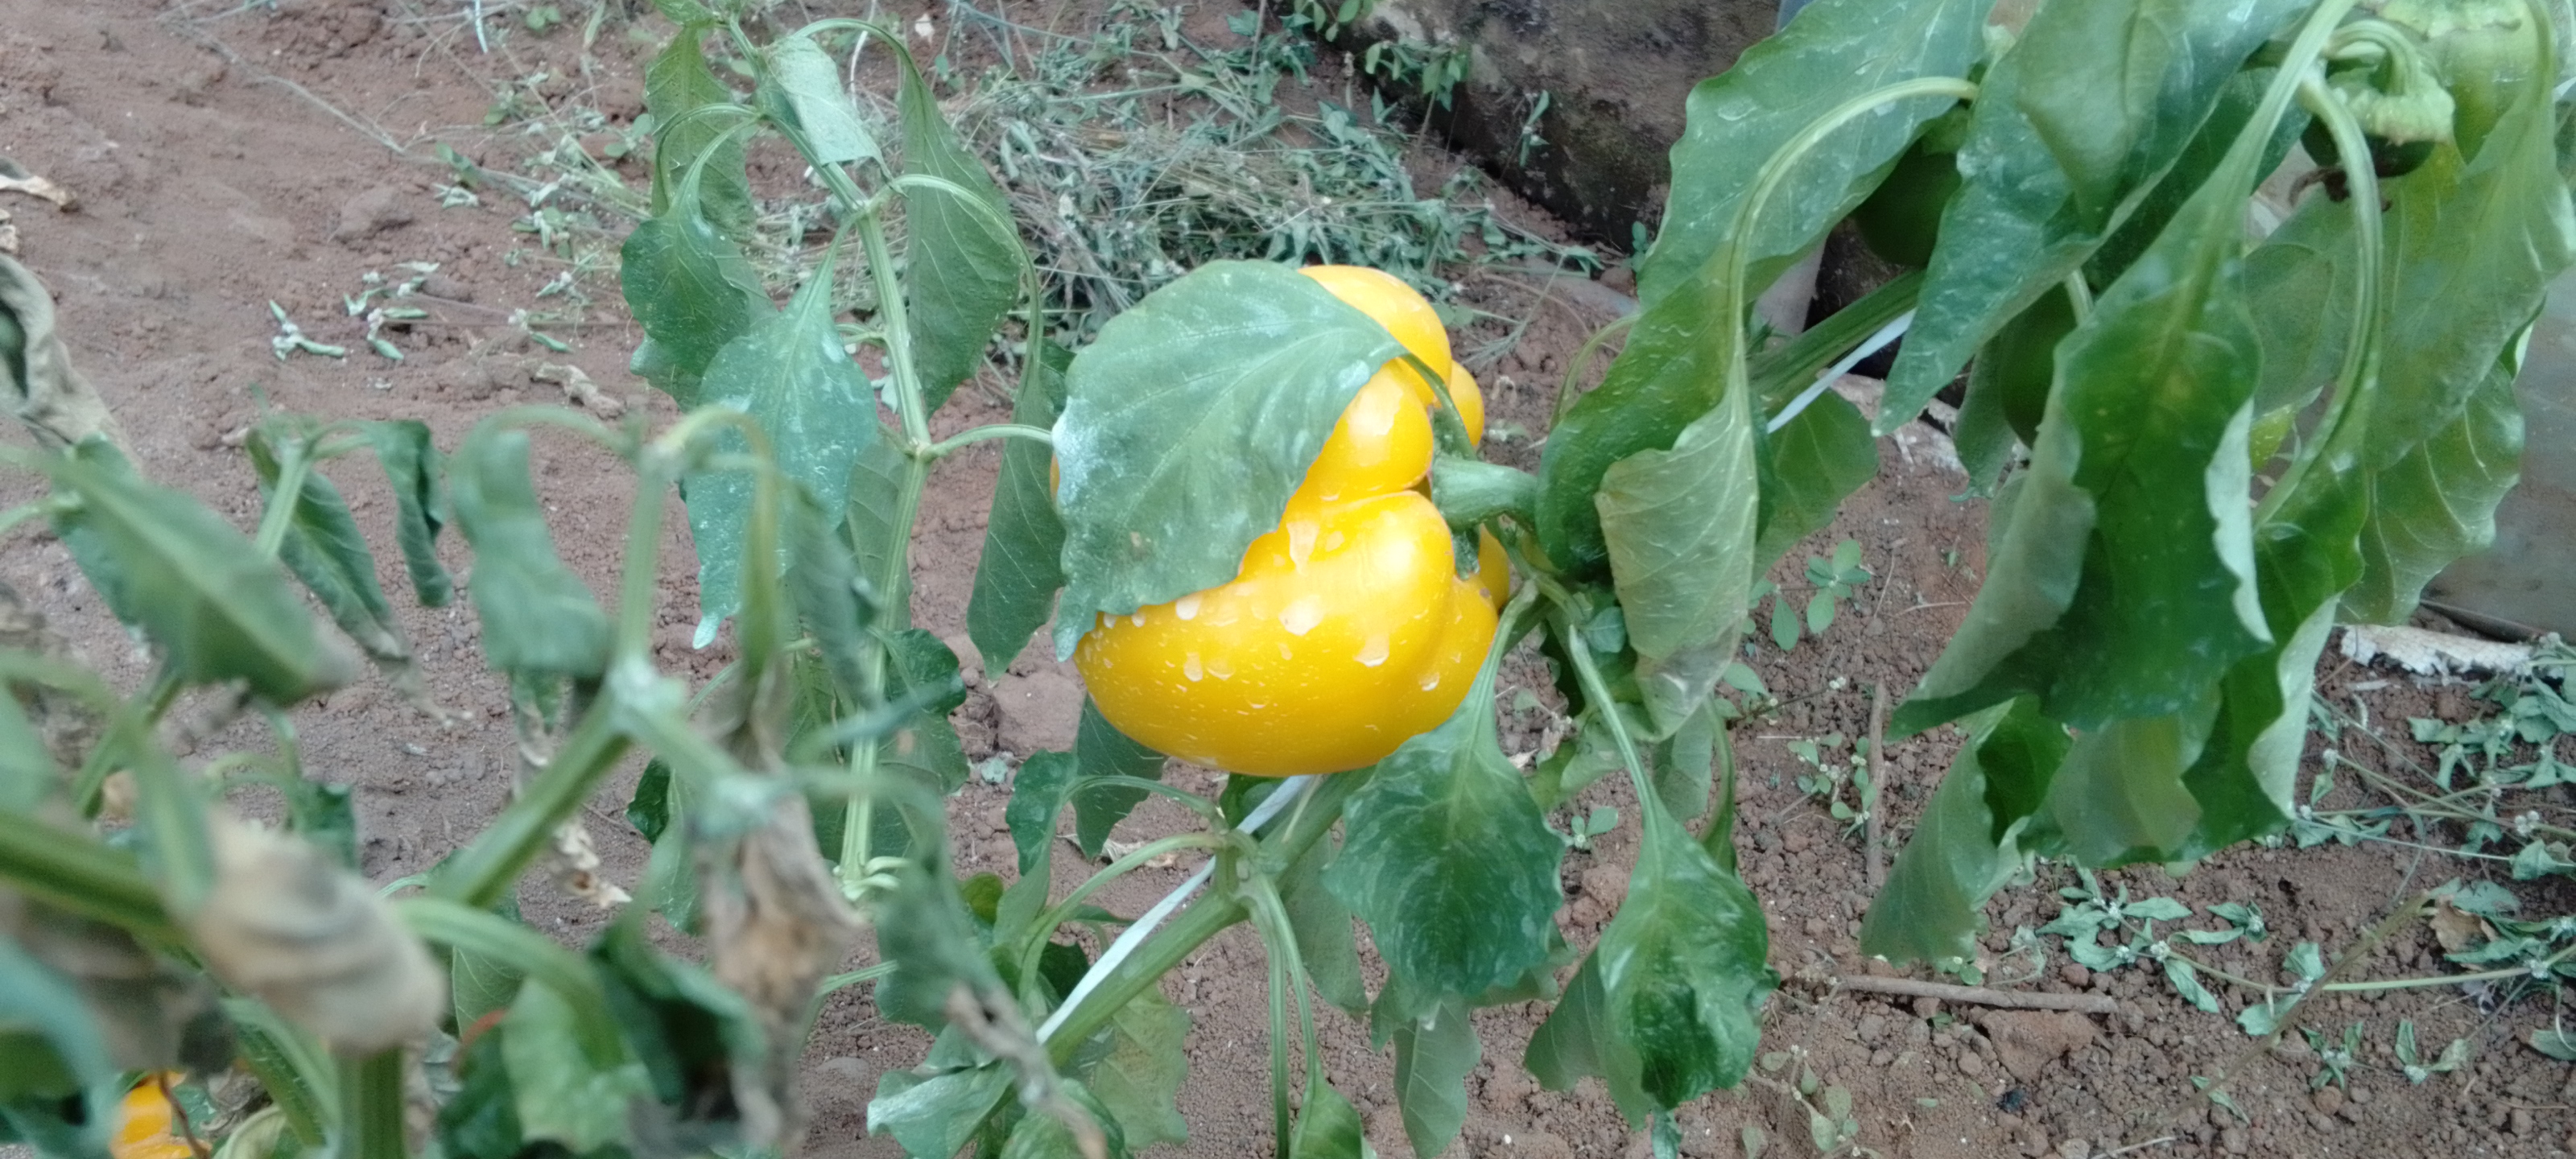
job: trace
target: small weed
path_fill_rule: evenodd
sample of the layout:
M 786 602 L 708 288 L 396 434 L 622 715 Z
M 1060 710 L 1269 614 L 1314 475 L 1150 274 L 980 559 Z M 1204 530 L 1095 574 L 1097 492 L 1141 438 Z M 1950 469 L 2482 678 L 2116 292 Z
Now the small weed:
M 1787 592 L 1767 580 L 1757 582 L 1749 602 L 1757 607 L 1766 597 L 1770 600 L 1769 637 L 1782 652 L 1793 651 L 1801 637 L 1819 637 L 1835 623 L 1838 604 L 1853 601 L 1859 588 L 1875 578 L 1861 563 L 1861 549 L 1856 540 L 1844 539 L 1836 545 L 1831 560 L 1810 555 L 1804 572 L 1809 594 L 1803 612 L 1796 611 Z
M 2300 1032 L 2320 1062 L 2320 1068 L 2310 1079 L 2310 1089 L 2321 1089 L 2330 1084 L 2340 1089 L 2349 1087 L 2349 1071 L 2357 1059 L 2363 1028 L 2361 1022 L 2354 1022 L 2346 1027 L 2339 1041 L 2328 1037 L 2314 1030 L 2302 1027 Z
M 1832 818 L 1843 823 L 1846 835 L 1857 832 L 1866 824 L 1868 813 L 1875 806 L 1876 790 L 1869 780 L 1866 741 L 1855 741 L 1836 731 L 1820 738 L 1789 741 L 1785 747 L 1802 763 L 1815 771 L 1797 776 L 1796 782 L 1801 791 L 1824 802 Z M 1842 800 L 1845 783 L 1852 785 L 1852 803 Z
M 1570 827 L 1569 842 L 1577 850 L 1589 851 L 1593 839 L 1615 830 L 1619 822 L 1618 810 L 1609 806 L 1595 806 L 1584 816 L 1575 820 Z

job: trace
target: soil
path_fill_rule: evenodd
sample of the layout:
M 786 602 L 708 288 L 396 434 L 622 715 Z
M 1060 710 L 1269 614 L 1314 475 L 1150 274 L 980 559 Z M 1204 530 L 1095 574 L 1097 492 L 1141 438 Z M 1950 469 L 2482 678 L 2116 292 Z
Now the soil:
M 55 291 L 72 352 L 122 419 L 144 470 L 249 526 L 258 498 L 238 437 L 263 405 L 329 418 L 421 418 L 451 448 L 477 420 L 513 403 L 564 401 L 530 373 L 540 361 L 578 365 L 617 403 L 667 422 L 671 407 L 624 371 L 638 336 L 597 270 L 578 285 L 596 300 L 560 355 L 529 347 L 509 322 L 567 267 L 512 224 L 525 210 L 507 190 L 485 188 L 480 207 L 441 208 L 435 141 L 496 168 L 553 142 L 483 125 L 498 90 L 605 115 L 591 147 L 638 115 L 640 60 L 668 30 L 656 17 L 610 11 L 582 67 L 583 5 L 551 36 L 512 35 L 479 52 L 460 3 L 294 0 L 244 4 L 0 0 L 0 153 L 76 192 L 74 213 L 11 198 L 26 261 Z M 1993 902 L 1992 981 L 2022 989 L 2109 995 L 2123 1011 L 2111 1017 L 2017 1013 L 1836 991 L 1833 977 L 1880 971 L 1855 949 L 1866 894 L 1863 844 L 1799 789 L 1790 740 L 1866 732 L 1870 687 L 1910 688 L 1959 620 L 1982 572 L 1984 521 L 1937 432 L 1919 425 L 1885 448 L 1886 469 L 1807 550 L 1856 539 L 1875 577 L 1823 638 L 1760 651 L 1759 671 L 1783 707 L 1740 726 L 1742 864 L 1772 917 L 1772 963 L 1788 981 L 1767 1009 L 1764 1045 L 1851 1092 L 1861 1146 L 1898 1156 L 2420 1153 L 2547 1156 L 2576 1140 L 2576 1083 L 2520 1040 L 2551 1021 L 2548 1005 L 2444 986 L 2320 998 L 2307 1023 L 2366 1030 L 2349 1089 L 2310 1090 L 2318 1065 L 2299 1043 L 2261 1052 L 2227 1018 L 2194 1010 L 2144 967 L 2093 975 L 2051 951 L 2036 975 L 2008 933 L 2049 921 L 2070 875 L 2053 869 Z M 462 602 L 403 613 L 446 724 L 370 681 L 308 706 L 295 719 L 312 774 L 356 787 L 367 873 L 380 881 L 425 869 L 497 812 L 516 767 L 503 683 L 479 664 L 476 620 Z M 2388 844 L 2231 851 L 2176 879 L 2153 867 L 2105 875 L 2135 893 L 2257 904 L 2278 931 L 2269 943 L 2210 947 L 2216 965 L 2271 979 L 2287 941 L 2317 940 L 2332 960 L 2414 890 L 2485 866 Z M 1268 1154 L 1266 1003 L 1258 942 L 1238 928 L 1171 975 L 1166 992 L 1190 1012 L 1187 1155 Z M 1474 1111 L 1456 1154 L 1536 1156 L 1647 1154 L 1596 1085 L 1545 1093 L 1516 1064 L 1544 1007 L 1521 1004 L 1477 1014 L 1489 1055 L 1469 1081 Z M 1496 420 L 1542 430 L 1556 381 L 1619 287 L 1467 278 L 1470 302 L 1532 323 L 1483 376 Z M 893 1155 L 891 1142 L 864 1136 L 863 1107 L 879 1076 L 918 1061 L 925 1038 L 882 1022 L 855 989 L 828 1003 L 806 1064 L 816 1154 Z M 996 459 L 988 444 L 938 472 L 916 538 L 918 621 L 957 643 Z M 565 558 L 598 590 L 612 586 L 632 479 L 619 464 L 570 440 L 540 439 L 535 468 Z M 1068 745 L 1080 696 L 1071 672 L 1034 649 L 974 689 L 957 719 L 974 760 Z M 107 618 L 59 543 L 23 527 L 0 545 L 0 573 L 125 687 L 139 685 L 149 661 Z M 1701 1099 L 1677 1115 L 1685 1156 L 1810 1150 L 1790 1060 L 1738 1091 Z M 2345 739 L 2346 756 L 2369 764 L 2428 759 L 2393 723 L 2469 706 L 2462 691 L 2355 669 L 2330 655 L 2325 687 L 2337 704 L 2365 706 L 2391 747 Z M 1389 1061 L 1351 1020 L 1324 1013 L 1324 1067 L 1358 1105 L 1380 1153 L 1405 1154 Z M 395 334 L 402 363 L 369 355 L 342 298 L 401 261 L 437 262 L 432 319 Z M 1625 890 L 1634 821 L 1567 859 L 1565 934 L 1589 945 Z M 703 679 L 725 655 L 689 649 L 695 599 L 686 528 L 674 517 L 662 541 L 661 661 Z M 969 873 L 1008 863 L 1004 786 L 975 781 L 952 805 L 957 863 Z M 1892 852 L 1957 742 L 1935 733 L 1891 747 L 1886 790 Z M 633 884 L 647 848 L 617 815 L 636 774 L 630 767 L 588 810 L 606 876 Z M 605 915 L 533 874 L 520 898 L 527 918 L 568 941 L 600 928 Z M 2470 1064 L 2416 1086 L 2396 1070 L 2391 1044 L 2402 1019 L 2430 1044 L 2468 1039 Z M 2443 972 L 2431 933 L 2405 928 L 2350 977 L 2387 978 Z M 391 544 L 391 500 L 370 466 L 333 471 L 377 544 Z M 271 301 L 348 359 L 271 356 Z M 1100 898 L 1115 910 L 1139 910 L 1193 867 L 1142 870 Z M 1002 417 L 999 393 L 969 388 L 938 422 L 943 431 Z M 1506 741 L 1526 753 L 1555 738 L 1546 705 L 1512 710 Z M 2568 889 L 2519 885 L 2529 914 L 2570 913 Z M 1182 814 L 1147 807 L 1120 834 L 1128 839 L 1180 828 Z M 2193 1078 L 2225 1074 L 2239 1117 L 2193 1096 Z M 1220 35 L 1229 6 L 1210 0 L 1190 15 L 1195 35 Z M 207 751 L 269 743 L 238 725 L 205 742 Z M 1634 809 L 1612 777 L 1577 802 Z M 1215 774 L 1176 769 L 1184 787 L 1213 793 Z M 1494 452 L 1528 466 L 1536 452 L 1525 437 Z M 0 506 L 36 495 L 21 478 L 0 486 Z M 1512 669 L 1519 688 L 1546 683 L 1527 662 Z M 1802 551 L 1776 577 L 1797 592 Z M 2349 779 L 2328 804 L 2361 803 Z M 1428 171 L 1460 162 L 1425 152 Z

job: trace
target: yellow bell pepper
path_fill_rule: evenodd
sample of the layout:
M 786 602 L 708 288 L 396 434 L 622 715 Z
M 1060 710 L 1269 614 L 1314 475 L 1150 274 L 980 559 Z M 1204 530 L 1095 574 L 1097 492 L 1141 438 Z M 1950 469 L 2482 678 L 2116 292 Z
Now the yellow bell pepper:
M 1411 737 L 1447 720 L 1468 691 L 1494 635 L 1509 579 L 1500 544 L 1485 534 L 1475 575 L 1457 575 L 1449 528 L 1423 489 L 1435 448 L 1431 418 L 1438 397 L 1410 364 L 1399 358 L 1383 365 L 1350 402 L 1274 529 L 1251 543 L 1235 580 L 1121 617 L 1104 617 L 1076 648 L 1077 663 L 1102 714 L 1128 736 L 1179 759 L 1240 774 L 1284 776 L 1341 771 L 1374 764 Z M 1426 365 L 1448 368 L 1446 387 L 1472 437 L 1482 438 L 1484 401 L 1473 379 L 1455 360 L 1431 306 L 1392 275 L 1360 267 L 1316 267 L 1302 271 L 1377 320 Z
M 175 1110 L 162 1085 L 163 1080 L 148 1076 L 127 1092 L 120 1103 L 109 1149 L 112 1159 L 196 1159 L 196 1150 L 172 1132 L 176 1122 Z M 184 1076 L 173 1072 L 165 1078 L 168 1083 L 178 1083 Z

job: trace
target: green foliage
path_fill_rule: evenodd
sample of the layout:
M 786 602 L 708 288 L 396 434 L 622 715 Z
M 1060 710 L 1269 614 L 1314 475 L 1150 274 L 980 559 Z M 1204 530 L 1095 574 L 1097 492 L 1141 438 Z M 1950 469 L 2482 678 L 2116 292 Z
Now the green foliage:
M 1125 1154 L 1189 1139 L 1175 1103 L 1191 1023 L 1158 982 L 1217 932 L 1254 919 L 1270 959 L 1278 1149 L 1296 1157 L 1365 1154 L 1355 1107 L 1323 1082 L 1309 993 L 1360 1018 L 1395 1055 L 1397 1113 L 1417 1155 L 1439 1154 L 1462 1132 L 1480 1005 L 1553 1002 L 1520 1062 L 1555 1091 L 1595 1076 L 1655 1149 L 1677 1150 L 1676 1106 L 1752 1077 L 1805 1108 L 1820 1152 L 1858 1151 L 1860 1112 L 1798 1052 L 1757 1049 L 1770 971 L 1764 912 L 1734 870 L 1731 719 L 1767 696 L 1739 637 L 1763 615 L 1778 648 L 1827 631 L 1871 577 L 1855 540 L 1806 558 L 1800 602 L 1763 580 L 1876 472 L 1869 420 L 1812 376 L 1911 305 L 1918 313 L 1876 425 L 1904 423 L 1975 354 L 1961 438 L 1995 522 L 1984 588 L 1894 732 L 1959 723 L 1968 735 L 1861 927 L 1864 950 L 1971 972 L 1986 899 L 2045 855 L 2075 866 L 2056 917 L 2013 943 L 2100 970 L 2152 969 L 2185 1001 L 2270 1037 L 2337 975 L 2319 944 L 2275 939 L 2262 911 L 2106 888 L 2095 867 L 2198 858 L 2245 839 L 2372 841 L 2416 809 L 2520 879 L 2576 873 L 2576 834 L 2498 802 L 2567 782 L 2564 649 L 2480 691 L 2492 716 L 2414 724 L 2442 754 L 2425 790 L 2335 756 L 2297 793 L 2311 720 L 2338 743 L 2348 722 L 2315 696 L 2314 669 L 2336 619 L 2402 617 L 2429 575 L 2481 542 L 2521 450 L 2513 383 L 2541 290 L 2576 254 L 2541 36 L 2493 82 L 2461 86 L 2478 131 L 2399 177 L 2342 172 L 2249 248 L 2244 203 L 2307 121 L 2292 99 L 2346 13 L 2284 0 L 2122 0 L 2044 5 L 2015 44 L 1970 0 L 1825 0 L 1692 96 L 1672 192 L 1623 352 L 1548 435 L 1535 480 L 1491 464 L 1449 469 L 1434 498 L 1506 545 L 1519 591 L 1463 705 L 1371 769 L 1197 794 L 1087 706 L 1072 748 L 983 766 L 1011 780 L 1012 872 L 957 876 L 942 801 L 967 783 L 959 657 L 912 621 L 910 541 L 936 463 L 962 446 L 1008 439 L 966 628 L 994 676 L 1052 619 L 1060 655 L 1096 622 L 1223 582 L 1278 515 L 1360 385 L 1399 349 L 1388 332 L 1278 261 L 1378 259 L 1423 282 L 1469 226 L 1429 198 L 1374 234 L 1324 210 L 1346 179 L 1412 198 L 1392 151 L 1351 112 L 1325 105 L 1301 154 L 1139 166 L 1144 135 L 1087 149 L 1062 93 L 1001 89 L 957 125 L 889 31 L 835 18 L 759 42 L 736 11 L 668 0 L 680 32 L 644 77 L 656 144 L 651 212 L 624 241 L 621 283 L 645 337 L 634 366 L 687 413 L 658 435 L 526 410 L 491 416 L 444 458 L 419 423 L 264 423 L 248 449 L 266 503 L 255 537 L 136 474 L 104 441 L 23 458 L 56 487 L 41 506 L 110 607 L 158 650 L 164 677 L 129 700 L 53 660 L 9 660 L 10 686 L 93 701 L 108 738 L 80 769 L 59 769 L 30 708 L 0 700 L 0 883 L 122 938 L 227 971 L 225 914 L 354 906 L 370 959 L 449 966 L 408 1035 L 453 1029 L 456 1056 L 432 1059 L 438 1153 L 465 1159 L 760 1152 L 785 1142 L 792 1062 L 825 992 L 872 979 L 875 1012 L 937 1034 L 919 1066 L 882 1076 L 867 1121 L 913 1156 Z M 487 659 L 510 678 L 531 770 L 502 814 L 399 903 L 355 887 L 350 798 L 306 777 L 281 714 L 278 754 L 229 758 L 227 783 L 276 786 L 291 826 L 257 847 L 316 879 L 252 895 L 218 784 L 183 774 L 156 729 L 181 686 L 236 683 L 278 710 L 350 676 L 288 577 L 399 681 L 409 652 L 371 551 L 322 464 L 366 447 L 386 470 L 405 569 L 422 604 L 451 598 L 437 534 L 461 531 Z M 1749 297 L 1860 202 L 1964 99 L 1959 182 L 1928 266 L 1788 343 L 1747 331 Z M 234 1139 L 401 1155 L 402 1053 L 353 1047 L 314 1007 L 241 996 L 222 1007 L 276 1110 Z M 0 1120 L 55 1152 L 87 1153 L 128 1059 L 108 1056 L 110 1009 L 13 939 L 0 940 Z M 708 947 L 704 966 L 662 956 L 631 914 L 580 954 L 519 923 L 503 900 L 633 747 L 650 751 L 627 818 L 653 846 L 642 901 Z M 1169 130 L 1188 148 L 1229 149 L 1289 125 L 1268 85 L 1303 49 L 1273 36 L 1187 72 L 1177 12 L 1119 6 L 1117 31 L 1044 48 L 1036 88 L 1079 86 L 1150 37 L 1223 117 Z M 530 467 L 534 425 L 587 436 L 638 470 L 623 583 L 607 607 L 558 556 Z M 2476 933 L 2447 952 L 2479 981 L 2524 986 L 2576 977 L 2576 929 L 2520 915 L 2494 885 L 2434 891 Z M 736 669 L 699 689 L 655 668 L 660 534 L 676 486 L 696 542 L 705 637 L 732 615 Z M 1589 948 L 1557 932 L 1562 860 L 1622 825 L 1622 808 L 1555 811 L 1612 769 L 1628 774 L 1640 830 L 1625 900 Z M 1525 773 L 1499 748 L 1495 672 L 1531 629 L 1565 699 L 1572 736 Z M 931 418 L 1001 337 L 1023 373 L 1011 423 L 933 439 Z M 1827 812 L 1857 827 L 1884 808 L 1854 741 L 1793 743 Z M 756 204 L 742 159 L 755 134 L 783 137 L 831 200 Z M 1116 877 L 1165 856 L 1207 860 L 1188 889 L 1131 916 L 1093 900 Z M 839 53 L 857 31 L 901 66 L 892 122 L 845 89 Z M 115 847 L 83 822 L 110 768 L 133 772 L 136 825 Z M 1128 848 L 1110 834 L 1151 793 L 1205 823 Z M 2344 1083 L 2363 1036 L 2304 1027 L 2327 1083 Z M 2415 1083 L 2463 1065 L 2398 1025 L 2394 1057 Z M 2349 83 L 2312 102 L 2329 137 L 2356 141 Z M 412 1008 L 400 983 L 334 978 L 368 1011 Z M 2325 808 L 2343 768 L 2402 804 Z M 1313 221 L 1251 221 L 1287 187 L 1315 194 Z M 2279 967 L 2269 985 L 2214 966 L 2217 945 Z M 827 224 L 814 268 L 760 271 Z M 1066 816 L 1089 873 L 1058 894 Z M 833 976 L 864 921 L 880 964 Z M 1309 1058 L 1301 1104 L 1286 1050 L 1292 1010 Z M 1133 94 L 1093 95 L 1118 125 L 1144 125 Z M 1054 252 L 1033 278 L 1013 214 Z M 12 373 L 35 382 L 42 358 L 11 336 Z M 1371 997 L 1355 921 L 1387 969 Z M 1027 334 L 1005 317 L 1040 282 Z

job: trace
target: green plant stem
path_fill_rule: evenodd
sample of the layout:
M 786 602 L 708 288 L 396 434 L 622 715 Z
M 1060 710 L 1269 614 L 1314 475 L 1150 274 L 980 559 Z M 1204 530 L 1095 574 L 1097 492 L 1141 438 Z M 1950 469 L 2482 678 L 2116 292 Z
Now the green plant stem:
M 1039 443 L 1052 448 L 1054 440 L 1051 431 L 1025 424 L 997 423 L 972 428 L 948 439 L 929 446 L 921 453 L 921 457 L 936 460 L 969 445 L 994 439 L 1015 438 Z
M 153 884 L 129 855 L 116 851 L 83 834 L 67 832 L 18 814 L 0 814 L 0 879 L 21 892 L 64 911 L 115 925 L 149 941 L 166 945 L 177 945 L 184 939 Z
M 1277 1143 L 1276 1155 L 1293 1155 L 1293 1119 L 1290 1106 L 1286 1006 L 1292 995 L 1296 1001 L 1306 1033 L 1312 1035 L 1311 1013 L 1307 1008 L 1302 983 L 1304 972 L 1294 932 L 1275 888 L 1266 878 L 1255 877 L 1243 886 L 1252 922 L 1262 937 L 1268 961 L 1273 1114 Z M 1314 1061 L 1311 1041 L 1306 1045 L 1309 1062 Z
M 1815 377 L 1868 337 L 1916 306 L 1925 276 L 1922 270 L 1908 271 L 1785 343 L 1753 356 L 1749 372 L 1766 419 L 1814 382 Z
M 1215 891 L 1184 911 L 1144 943 L 1066 1015 L 1047 1044 L 1051 1059 L 1059 1066 L 1069 1065 L 1077 1051 L 1135 996 L 1151 986 L 1213 936 L 1249 916 L 1239 893 L 1223 890 L 1225 868 L 1220 865 Z M 1367 778 L 1361 771 L 1324 776 L 1307 795 L 1309 799 L 1291 822 L 1262 842 L 1261 862 L 1291 865 L 1338 821 L 1343 803 Z
M 279 476 L 257 532 L 256 547 L 265 558 L 276 559 L 300 503 L 302 487 L 314 464 L 307 444 L 301 437 L 280 440 Z
M 1019 990 L 1025 993 L 1035 984 L 1040 957 L 1055 928 L 1071 917 L 1078 907 L 1099 889 L 1157 857 L 1186 848 L 1222 849 L 1232 841 L 1230 833 L 1192 832 L 1170 836 L 1147 843 L 1092 875 L 1032 922 L 1016 971 Z
M 888 365 L 896 384 L 899 402 L 898 408 L 908 442 L 907 450 L 916 452 L 931 445 L 927 421 L 926 396 L 913 358 L 905 298 L 893 261 L 879 203 L 871 201 L 859 206 L 856 223 L 864 246 L 883 321 Z M 909 529 L 909 520 L 897 525 Z
M 579 1045 L 590 1062 L 602 1068 L 614 1066 L 624 1054 L 623 1035 L 596 975 L 581 956 L 533 929 L 486 910 L 471 908 L 450 900 L 433 897 L 412 897 L 395 904 L 395 909 L 405 925 L 428 942 L 464 949 L 504 963 L 561 996 L 577 1020 Z
M 2253 519 L 2258 529 L 2275 519 L 2319 461 L 2329 461 L 2342 469 L 2357 457 L 2366 426 L 2363 419 L 2376 377 L 2379 339 L 2384 329 L 2382 227 L 2379 187 L 2365 136 L 2354 116 L 2326 86 L 2314 63 L 2334 29 L 2319 17 L 2332 10 L 2338 20 L 2353 0 L 2332 0 L 2320 7 L 2294 46 L 2285 67 L 2299 70 L 2296 91 L 2303 103 L 2325 123 L 2344 157 L 2364 160 L 2345 169 L 2350 204 L 2354 213 L 2356 266 L 2353 314 L 2343 362 L 2334 383 L 2335 394 L 2316 438 L 2305 441 L 2280 480 L 2259 502 Z M 2246 129 L 2249 136 L 2259 126 L 2266 134 L 2279 118 L 2268 93 L 2264 107 Z M 2237 148 L 2248 147 L 2242 137 Z
M 504 896 L 566 818 L 572 816 L 631 744 L 614 723 L 615 705 L 604 699 L 587 711 L 545 767 L 522 787 L 516 798 L 482 834 L 455 854 L 432 887 L 432 894 L 478 909 L 489 909 Z
M 1525 519 L 1537 502 L 1538 478 L 1518 469 L 1471 458 L 1444 456 L 1434 459 L 1430 478 L 1432 495 L 1445 520 L 1454 528 L 1471 528 L 1502 515 L 1514 515 Z
M 1570 643 L 1565 651 L 1572 659 L 1581 685 L 1589 702 L 1609 708 L 1616 704 L 1590 653 L 1571 623 L 1562 617 L 1570 612 L 1568 604 L 1560 601 L 1559 637 Z M 1660 807 L 1660 802 L 1646 776 L 1644 762 L 1619 713 L 1615 710 L 1602 712 L 1602 719 L 1609 729 L 1628 773 L 1641 810 Z
M 341 1056 L 337 1061 L 342 1119 L 333 1150 L 335 1159 L 403 1159 L 407 1156 L 403 1070 L 404 1050 L 396 1046 L 359 1058 Z

